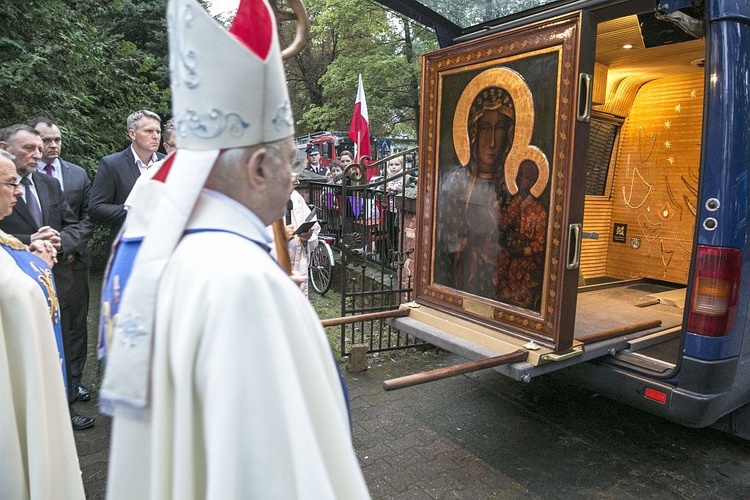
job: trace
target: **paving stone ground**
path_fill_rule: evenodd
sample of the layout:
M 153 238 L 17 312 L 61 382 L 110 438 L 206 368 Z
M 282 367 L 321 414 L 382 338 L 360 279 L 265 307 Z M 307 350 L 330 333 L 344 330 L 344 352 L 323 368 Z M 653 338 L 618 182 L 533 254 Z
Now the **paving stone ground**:
M 570 498 L 613 499 L 737 499 L 750 497 L 750 444 L 711 429 L 686 429 L 583 390 L 573 388 L 550 376 L 525 384 L 511 381 L 490 370 L 386 393 L 381 387 L 383 380 L 464 361 L 455 355 L 435 350 L 413 350 L 404 354 L 369 356 L 369 370 L 355 374 L 343 372 L 349 391 L 352 414 L 353 441 L 373 499 L 566 499 Z M 109 419 L 99 414 L 95 428 L 75 433 L 88 499 L 104 498 L 110 426 Z M 77 404 L 80 412 L 90 415 L 96 411 L 96 401 Z M 90 363 L 86 381 L 96 388 L 96 363 Z

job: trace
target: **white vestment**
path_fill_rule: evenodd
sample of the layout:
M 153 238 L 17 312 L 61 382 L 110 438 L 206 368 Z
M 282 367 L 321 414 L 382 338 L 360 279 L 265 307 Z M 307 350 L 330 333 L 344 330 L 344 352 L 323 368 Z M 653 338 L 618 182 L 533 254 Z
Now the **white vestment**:
M 290 258 L 293 271 L 303 276 L 308 276 L 308 252 L 312 252 L 317 247 L 318 241 L 318 235 L 321 229 L 319 224 L 313 225 L 313 234 L 307 242 L 303 242 L 299 236 L 295 236 L 289 243 Z M 295 230 L 305 221 L 311 212 L 311 210 L 302 196 L 296 190 L 291 193 L 290 198 L 293 204 L 293 208 L 291 211 L 291 223 Z M 301 288 L 306 297 L 308 294 L 308 285 L 306 281 Z
M 262 246 L 250 240 L 262 242 L 263 237 L 245 213 L 221 200 L 203 193 L 188 224 L 188 232 L 171 257 L 159 285 L 150 388 L 150 402 L 141 421 L 118 416 L 114 417 L 107 498 L 151 500 L 306 498 L 357 499 L 370 497 L 351 443 L 350 426 L 340 377 L 318 316 L 303 295 Z
M 56 342 L 47 302 L 39 285 L 19 268 L 9 254 L 0 247 L 0 402 L 0 458 L 0 499 L 81 499 L 85 498 Z

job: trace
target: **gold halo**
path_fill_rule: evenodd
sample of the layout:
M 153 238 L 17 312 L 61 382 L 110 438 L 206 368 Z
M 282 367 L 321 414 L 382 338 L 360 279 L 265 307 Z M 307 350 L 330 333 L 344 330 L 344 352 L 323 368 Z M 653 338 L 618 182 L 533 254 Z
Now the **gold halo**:
M 549 178 L 549 164 L 547 159 L 543 152 L 537 147 L 532 145 L 527 145 L 525 151 L 519 149 L 513 148 L 506 159 L 505 166 L 505 181 L 509 191 L 513 195 L 517 193 L 518 189 L 516 181 L 517 173 L 521 163 L 526 160 L 534 161 L 538 168 L 538 179 L 532 187 L 530 191 L 534 197 L 539 198 L 546 186 Z
M 462 166 L 467 167 L 471 159 L 469 133 L 467 124 L 469 112 L 472 104 L 477 95 L 487 87 L 499 87 L 507 91 L 513 100 L 516 124 L 514 138 L 514 145 L 519 142 L 524 145 L 528 145 L 533 127 L 534 116 L 532 95 L 522 76 L 512 69 L 505 67 L 487 69 L 474 77 L 464 89 L 457 103 L 453 121 L 453 143 L 458 159 Z M 523 122 L 530 124 L 519 129 L 518 122 L 519 116 L 526 117 Z

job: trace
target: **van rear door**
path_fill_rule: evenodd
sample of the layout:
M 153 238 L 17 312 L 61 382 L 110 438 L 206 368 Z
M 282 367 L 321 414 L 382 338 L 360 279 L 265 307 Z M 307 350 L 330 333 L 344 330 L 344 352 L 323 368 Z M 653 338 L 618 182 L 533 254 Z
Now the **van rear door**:
M 579 11 L 452 46 L 430 54 L 423 58 L 420 193 L 418 200 L 418 249 L 415 290 L 416 302 L 497 332 L 497 336 L 535 342 L 559 354 L 573 347 L 582 230 L 585 165 L 591 107 L 596 29 L 586 12 Z

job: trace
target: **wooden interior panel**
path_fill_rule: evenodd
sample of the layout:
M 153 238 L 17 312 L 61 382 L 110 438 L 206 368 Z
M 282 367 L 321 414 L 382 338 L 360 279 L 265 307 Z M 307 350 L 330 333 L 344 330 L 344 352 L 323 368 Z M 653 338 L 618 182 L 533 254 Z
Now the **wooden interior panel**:
M 645 48 L 640 32 L 637 16 L 632 15 L 598 24 L 596 62 L 607 66 L 607 98 L 605 104 L 593 107 L 597 110 L 623 117 L 629 114 L 631 106 L 640 87 L 647 82 L 664 77 L 685 75 L 690 72 L 702 75 L 704 70 L 691 63 L 701 60 L 704 56 L 705 45 L 704 40 L 696 40 L 680 43 L 649 48 Z M 623 48 L 625 44 L 633 45 L 630 49 Z
M 606 272 L 608 276 L 623 278 L 648 277 L 682 284 L 686 283 L 694 229 L 699 167 L 703 96 L 703 74 L 692 71 L 682 75 L 661 78 L 643 85 L 637 94 L 621 133 L 613 184 L 611 222 L 609 229 Z M 622 243 L 610 241 L 614 224 L 627 224 L 626 242 Z
M 580 268 L 584 279 L 598 278 L 606 275 L 607 252 L 611 238 L 611 214 L 613 202 L 610 198 L 599 196 L 587 196 L 584 205 L 585 209 L 583 223 L 583 232 L 598 233 L 599 239 L 590 239 L 584 238 L 582 242 Z

